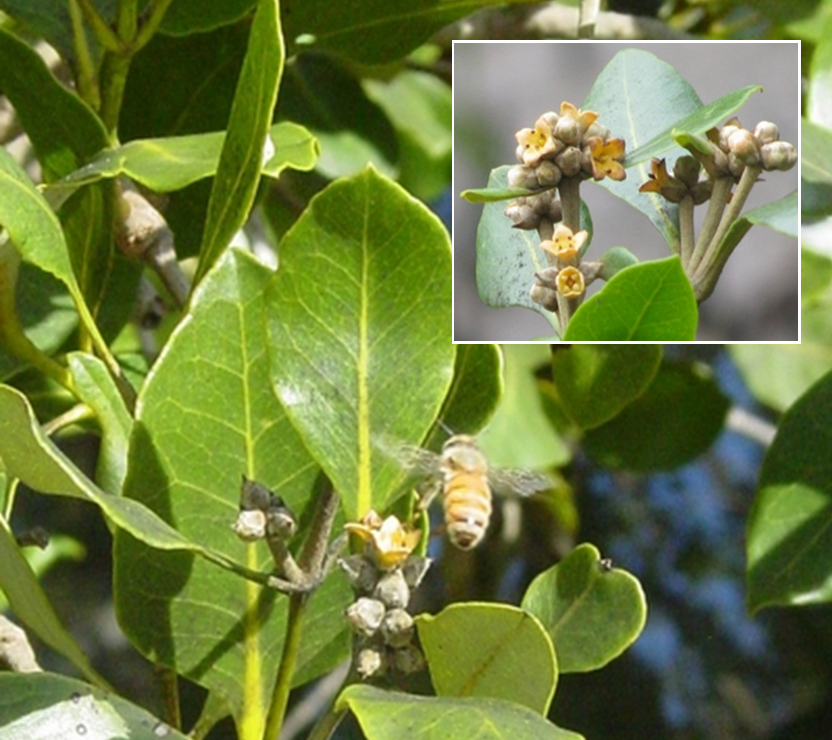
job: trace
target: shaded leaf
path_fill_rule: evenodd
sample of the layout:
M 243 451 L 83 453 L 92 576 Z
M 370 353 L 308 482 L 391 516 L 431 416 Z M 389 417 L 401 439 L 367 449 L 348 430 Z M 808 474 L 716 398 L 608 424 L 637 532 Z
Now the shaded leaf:
M 81 674 L 102 687 L 108 684 L 92 667 L 88 658 L 61 622 L 41 587 L 37 577 L 21 552 L 5 521 L 0 520 L 0 588 L 16 617 L 44 643 L 69 660 Z M 0 724 L 2 720 L 4 709 L 0 698 Z M 0 737 L 4 737 L 2 726 L 0 726 Z M 0 677 L 7 674 L 0 673 Z
M 73 92 L 55 78 L 39 54 L 29 46 L 0 28 L 0 89 L 13 105 L 17 116 L 33 146 L 47 181 L 54 180 L 75 170 L 97 151 L 105 147 L 108 141 L 106 131 L 95 113 Z
M 640 264 L 625 269 L 615 275 L 600 292 L 586 300 L 572 317 L 563 338 L 567 341 L 689 341 L 695 338 L 698 319 L 697 303 L 690 283 L 677 256 Z
M 356 717 L 368 740 L 384 740 L 391 737 L 404 736 L 418 740 L 444 740 L 450 737 L 468 737 L 486 740 L 506 740 L 529 737 L 541 740 L 584 740 L 581 735 L 558 727 L 547 721 L 534 711 L 513 703 L 495 699 L 453 698 L 433 698 L 388 691 L 364 685 L 352 685 L 342 692 L 336 705 L 339 710 L 349 709 Z
M 280 267 L 270 288 L 267 315 L 273 380 L 276 392 L 301 436 L 342 497 L 348 519 L 357 519 L 371 508 L 383 511 L 401 475 L 399 464 L 383 451 L 387 443 L 419 444 L 434 421 L 451 379 L 454 348 L 450 339 L 450 247 L 447 232 L 437 218 L 398 186 L 369 168 L 354 177 L 337 180 L 316 196 L 280 245 Z
M 810 120 L 819 125 L 828 128 L 832 128 L 832 19 L 820 25 L 815 19 L 816 27 L 819 25 L 821 29 L 817 45 L 811 57 L 811 64 L 809 72 L 809 82 L 808 101 L 806 106 L 807 116 Z M 807 151 L 807 141 L 802 138 L 801 145 L 803 150 Z M 825 155 L 810 147 L 808 151 L 815 155 Z
M 5 740 L 57 740 L 81 735 L 87 740 L 111 740 L 128 737 L 132 740 L 157 740 L 161 737 L 173 740 L 187 740 L 186 736 L 162 722 L 140 707 L 121 698 L 115 694 L 94 688 L 79 680 L 49 673 L 32 673 L 26 674 L 0 673 L 0 739 Z
M 249 13 L 257 4 L 257 0 L 178 0 L 170 6 L 163 19 L 159 31 L 173 35 L 187 35 L 209 31 L 223 25 L 235 22 Z
M 520 704 L 543 715 L 547 713 L 557 682 L 557 665 L 552 644 L 538 620 L 523 610 L 506 604 L 477 603 L 461 603 L 448 606 L 436 616 L 422 615 L 416 618 L 419 637 L 430 672 L 432 684 L 438 696 L 475 697 L 502 699 Z
M 522 601 L 522 608 L 538 618 L 554 643 L 560 670 L 564 672 L 583 672 L 598 669 L 617 657 L 637 639 L 645 625 L 647 614 L 646 598 L 639 581 L 626 571 L 611 567 L 602 561 L 599 551 L 592 544 L 581 544 L 556 565 L 536 577 L 530 585 Z
M 637 470 L 656 470 L 671 469 L 690 461 L 703 452 L 712 444 L 722 429 L 730 403 L 720 390 L 711 373 L 704 365 L 664 362 L 648 389 L 610 421 L 589 431 L 584 438 L 584 449 L 604 466 Z
M 230 529 L 238 509 L 242 475 L 258 481 L 277 492 L 298 517 L 303 540 L 320 488 L 320 472 L 271 391 L 263 323 L 264 291 L 272 273 L 246 252 L 231 248 L 196 290 L 188 312 L 175 330 L 140 393 L 124 488 L 125 500 L 145 504 L 186 537 L 226 559 L 240 562 L 259 573 L 270 573 L 274 566 L 265 542 L 245 544 Z M 260 729 L 253 734 L 261 737 L 265 711 L 283 644 L 288 599 L 274 590 L 262 588 L 182 553 L 170 554 L 149 549 L 120 531 L 115 538 L 116 605 L 121 626 L 140 652 L 224 697 L 237 721 Z M 349 644 L 342 611 L 350 596 L 344 579 L 329 578 L 310 602 L 298 668 L 307 679 L 336 665 L 346 654 Z
M 654 379 L 660 365 L 663 353 L 661 346 L 634 346 L 630 347 L 603 345 L 594 346 L 576 345 L 552 354 L 552 375 L 559 403 L 572 421 L 582 429 L 590 429 L 612 419 L 647 389 Z
M 832 598 L 832 463 L 829 455 L 832 433 L 828 422 L 832 409 L 832 375 L 826 374 L 789 409 L 780 422 L 775 439 L 768 450 L 761 470 L 759 486 L 749 516 L 747 528 L 747 598 L 749 609 L 755 611 L 764 607 L 829 602 Z
M 278 0 L 260 0 L 251 27 L 248 47 L 233 102 L 229 121 L 211 194 L 195 280 L 195 284 L 201 280 L 248 218 L 259 181 L 263 163 L 271 157 L 268 135 L 284 65 L 284 48 L 280 21 Z
M 817 125 L 806 119 L 801 119 L 801 211 L 808 214 L 821 215 L 832 213 L 832 130 Z

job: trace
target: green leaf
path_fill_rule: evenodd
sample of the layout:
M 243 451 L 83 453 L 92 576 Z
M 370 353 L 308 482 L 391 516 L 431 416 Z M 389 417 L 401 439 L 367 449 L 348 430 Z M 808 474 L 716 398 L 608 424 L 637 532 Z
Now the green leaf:
M 511 702 L 493 699 L 434 698 L 388 691 L 365 685 L 351 685 L 342 692 L 336 704 L 336 709 L 340 711 L 348 709 L 354 714 L 368 740 L 384 740 L 394 737 L 406 737 L 415 740 L 442 740 L 467 737 L 483 740 L 508 740 L 531 737 L 537 740 L 583 740 L 583 736 L 560 728 L 547 721 L 535 712 Z
M 0 28 L 0 89 L 13 105 L 21 124 L 33 146 L 47 181 L 56 179 L 76 169 L 93 154 L 107 145 L 106 131 L 95 113 L 74 93 L 56 79 L 36 51 Z
M 536 577 L 530 585 L 522 601 L 522 607 L 538 618 L 554 643 L 560 670 L 564 672 L 585 672 L 600 668 L 617 657 L 638 638 L 645 625 L 647 613 L 646 597 L 638 580 L 626 571 L 606 565 L 601 559 L 599 551 L 592 544 L 581 544 L 556 565 Z
M 535 310 L 557 327 L 557 318 L 529 298 L 529 291 L 535 280 L 535 273 L 549 265 L 546 256 L 539 246 L 540 238 L 535 230 L 522 230 L 514 228 L 510 219 L 504 214 L 505 204 L 493 202 L 485 205 L 478 225 L 477 236 L 477 285 L 481 300 L 494 307 L 519 306 Z M 505 190 L 509 164 L 491 171 L 488 184 L 489 188 Z M 588 248 L 592 237 L 592 222 L 586 204 L 581 202 L 581 228 L 588 231 L 589 237 L 583 247 Z
M 602 255 L 598 260 L 602 265 L 602 267 L 598 274 L 601 279 L 608 281 L 619 272 L 628 267 L 638 264 L 639 261 L 628 249 L 618 246 L 612 248 Z
M 483 603 L 461 603 L 448 606 L 438 616 L 421 615 L 415 619 L 421 645 L 427 661 L 433 686 L 438 696 L 473 697 L 500 699 L 517 703 L 545 716 L 553 697 L 557 680 L 557 664 L 552 644 L 538 620 L 521 609 L 505 604 Z
M 497 409 L 503 394 L 503 359 L 499 346 L 492 344 L 466 344 L 457 346 L 455 365 L 452 383 L 444 401 L 440 418 L 445 425 L 456 433 L 474 434 L 485 425 Z
M 186 736 L 162 722 L 140 707 L 121 698 L 115 694 L 96 689 L 79 680 L 49 673 L 32 673 L 28 674 L 0 673 L 0 740 L 60 740 L 71 737 L 82 736 L 87 740 L 113 740 L 128 737 L 132 740 L 157 740 L 162 737 L 171 740 L 187 740 Z
M 259 573 L 270 573 L 275 565 L 264 542 L 245 544 L 230 529 L 239 507 L 241 476 L 256 480 L 280 494 L 306 530 L 319 492 L 320 473 L 271 390 L 263 324 L 264 292 L 272 273 L 246 252 L 230 249 L 195 291 L 188 313 L 174 331 L 139 396 L 123 500 L 145 504 L 186 537 L 227 560 L 242 562 Z M 276 591 L 262 588 L 182 553 L 163 553 L 149 549 L 120 531 L 115 538 L 116 606 L 122 628 L 141 653 L 225 697 L 237 722 L 250 722 L 262 732 L 265 710 L 283 645 L 288 600 Z M 347 653 L 349 642 L 342 611 L 351 596 L 343 579 L 329 578 L 310 603 L 298 668 L 307 679 L 336 665 Z
M 316 3 L 310 3 L 303 0 L 284 0 L 282 4 L 286 27 L 286 37 L 290 45 L 289 53 L 294 55 L 304 50 L 332 51 L 367 64 L 378 64 L 404 58 L 443 27 L 478 10 L 484 6 L 501 4 L 494 0 L 364 0 L 360 3 L 345 3 L 340 0 L 326 0 Z
M 368 95 L 386 114 L 397 133 L 399 154 L 398 161 L 399 174 L 398 180 L 403 187 L 423 200 L 430 201 L 439 196 L 451 183 L 452 143 L 452 96 L 450 86 L 431 73 L 402 69 L 388 82 L 368 78 L 363 85 Z
M 806 119 L 801 119 L 801 209 L 803 213 L 815 215 L 827 215 L 832 213 L 832 130 L 819 126 Z
M 111 493 L 120 494 L 126 470 L 126 457 L 129 445 L 129 438 L 132 427 L 132 418 L 104 364 L 98 358 L 85 353 L 75 352 L 68 355 L 67 362 L 74 381 L 74 389 L 80 400 L 94 411 L 102 432 L 97 464 L 96 480 L 102 489 Z
M 571 451 L 565 442 L 552 427 L 545 413 L 535 374 L 541 368 L 545 368 L 549 361 L 548 347 L 544 345 L 504 345 L 504 390 L 500 404 L 488 426 L 479 436 L 479 443 L 492 465 L 531 468 L 544 468 L 565 465 L 571 458 Z
M 690 461 L 703 452 L 712 444 L 722 429 L 730 403 L 721 392 L 710 371 L 704 365 L 665 362 L 648 389 L 609 422 L 588 432 L 584 439 L 584 449 L 604 466 L 642 471 L 672 469 Z
M 571 319 L 564 337 L 564 341 L 689 341 L 695 339 L 698 316 L 696 300 L 690 283 L 677 256 L 629 267 L 616 274 L 601 291 L 584 302 Z
M 104 178 L 112 178 L 124 175 L 156 192 L 165 193 L 181 189 L 198 180 L 213 176 L 216 172 L 225 136 L 224 132 L 132 141 L 118 148 L 103 150 L 87 165 L 73 172 L 47 189 L 47 193 L 64 196 L 66 192 Z M 271 127 L 267 139 L 267 150 L 274 152 L 262 166 L 262 174 L 276 179 L 286 167 L 306 171 L 313 169 L 318 155 L 318 145 L 311 133 L 303 127 L 289 122 L 281 122 Z
M 832 464 L 829 454 L 832 437 L 829 419 L 832 414 L 832 375 L 827 374 L 808 390 L 783 416 L 775 438 L 768 450 L 761 470 L 759 487 L 749 515 L 747 533 L 747 598 L 749 609 L 755 611 L 764 607 L 829 602 L 832 598 Z
M 661 346 L 643 346 L 623 347 L 604 345 L 575 345 L 552 353 L 552 375 L 560 405 L 573 422 L 581 429 L 591 429 L 614 418 L 629 404 L 643 393 L 653 381 L 660 366 L 663 352 Z
M 798 191 L 796 190 L 776 201 L 760 206 L 742 214 L 742 218 L 753 224 L 766 226 L 786 235 L 798 238 L 799 234 L 799 228 Z
M 280 21 L 278 0 L 260 0 L 252 23 L 248 48 L 239 80 L 211 194 L 195 280 L 195 284 L 201 280 L 248 218 L 260 178 L 262 163 L 272 157 L 268 147 L 268 134 L 284 64 L 284 48 Z
M 669 65 L 648 52 L 635 49 L 627 49 L 616 54 L 597 78 L 581 108 L 597 111 L 600 115 L 599 122 L 610 129 L 612 135 L 624 138 L 628 150 L 632 152 L 656 137 L 669 131 L 680 119 L 701 109 L 702 103 L 691 86 Z M 599 184 L 632 205 L 647 216 L 672 248 L 679 243 L 677 208 L 655 193 L 638 193 L 639 186 L 648 180 L 649 168 L 645 161 L 628 171 L 626 180 L 618 182 L 605 178 Z M 672 168 L 674 157 L 669 157 L 668 168 Z
M 832 76 L 832 28 L 832 20 L 828 20 L 822 27 L 818 42 L 811 59 L 811 64 L 809 74 L 809 83 L 808 100 L 806 108 L 808 118 L 819 125 L 828 128 L 832 128 Z M 813 156 L 817 154 L 823 155 L 824 153 L 811 149 L 807 149 Z M 806 151 L 807 142 L 802 139 L 801 146 Z
M 531 195 L 537 192 L 523 188 L 507 188 L 494 188 L 468 189 L 461 192 L 460 196 L 471 203 L 491 203 Z
M 369 168 L 356 176 L 336 181 L 315 197 L 280 245 L 280 267 L 272 283 L 266 312 L 275 391 L 306 444 L 341 495 L 348 519 L 357 519 L 371 509 L 384 510 L 401 475 L 398 463 L 383 450 L 391 443 L 419 444 L 435 419 L 451 379 L 454 349 L 450 337 L 451 260 L 448 234 L 438 219 L 397 185 Z
M 16 617 L 44 643 L 65 657 L 87 678 L 102 687 L 107 685 L 106 681 L 93 669 L 87 657 L 73 638 L 61 623 L 51 603 L 43 591 L 37 577 L 23 555 L 5 521 L 0 517 L 0 587 Z M 2 699 L 0 699 L 0 717 L 2 717 Z M 0 738 L 4 737 L 0 726 Z
M 751 85 L 727 94 L 715 101 L 698 109 L 679 119 L 670 127 L 628 154 L 623 162 L 624 167 L 630 167 L 659 156 L 679 145 L 678 138 L 696 136 L 724 122 L 745 104 L 754 92 L 763 91 L 762 85 Z
M 174 35 L 187 35 L 209 31 L 218 27 L 238 21 L 249 13 L 257 4 L 257 0 L 178 0 L 171 5 L 165 15 L 159 29 L 163 33 Z

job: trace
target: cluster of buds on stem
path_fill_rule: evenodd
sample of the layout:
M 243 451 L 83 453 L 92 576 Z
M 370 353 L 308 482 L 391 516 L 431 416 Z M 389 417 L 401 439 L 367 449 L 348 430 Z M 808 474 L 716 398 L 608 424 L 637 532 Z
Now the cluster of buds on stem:
M 346 575 L 357 597 L 345 612 L 354 634 L 353 665 L 355 671 L 364 680 L 376 680 L 392 673 L 407 675 L 424 669 L 424 657 L 414 641 L 415 631 L 413 619 L 407 609 L 413 591 L 421 582 L 430 564 L 430 559 L 412 554 L 421 537 L 419 532 L 406 527 L 393 515 L 383 520 L 376 512 L 370 511 L 360 522 L 346 524 L 345 529 L 363 539 L 365 552 L 341 558 L 338 563 Z
M 664 160 L 653 159 L 648 181 L 640 186 L 639 192 L 655 192 L 670 202 L 679 204 L 680 240 L 678 251 L 683 267 L 692 283 L 698 302 L 704 301 L 711 293 L 726 262 L 742 235 L 733 240 L 725 240 L 731 226 L 739 217 L 751 189 L 763 171 L 792 169 L 797 160 L 797 152 L 792 144 L 780 140 L 778 127 L 772 122 L 759 122 L 753 131 L 743 128 L 737 118 L 732 118 L 720 129 L 714 128 L 708 131 L 706 141 L 699 140 L 686 145 L 690 155 L 681 157 L 675 163 L 672 176 L 668 173 Z M 708 210 L 698 238 L 694 238 L 693 207 L 710 199 Z M 708 177 L 700 180 L 700 172 L 703 168 Z
M 549 112 L 539 117 L 533 128 L 523 129 L 516 134 L 517 144 L 516 155 L 521 164 L 511 168 L 508 173 L 508 186 L 536 191 L 514 201 L 504 211 L 518 229 L 537 229 L 549 266 L 535 273 L 536 280 L 530 291 L 531 299 L 548 310 L 558 312 L 561 331 L 565 329 L 571 315 L 583 299 L 587 285 L 599 275 L 599 265 L 592 263 L 582 263 L 582 248 L 588 233 L 580 230 L 580 206 L 579 183 L 588 179 L 599 181 L 607 177 L 614 180 L 623 180 L 627 176 L 621 162 L 625 153 L 624 139 L 611 137 L 610 131 L 598 122 L 598 112 L 580 110 L 570 103 L 563 102 L 559 113 Z

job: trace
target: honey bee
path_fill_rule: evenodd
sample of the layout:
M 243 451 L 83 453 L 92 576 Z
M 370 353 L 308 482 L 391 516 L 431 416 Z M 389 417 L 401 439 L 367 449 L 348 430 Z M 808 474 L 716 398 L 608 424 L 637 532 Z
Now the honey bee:
M 408 448 L 406 463 L 410 469 L 427 476 L 427 485 L 420 501 L 420 508 L 426 509 L 438 494 L 442 493 L 446 531 L 450 540 L 455 546 L 463 550 L 473 549 L 481 542 L 487 529 L 492 511 L 492 489 L 502 493 L 525 496 L 550 488 L 553 484 L 545 475 L 522 469 L 492 468 L 473 437 L 457 433 L 446 440 L 439 454 L 420 448 Z

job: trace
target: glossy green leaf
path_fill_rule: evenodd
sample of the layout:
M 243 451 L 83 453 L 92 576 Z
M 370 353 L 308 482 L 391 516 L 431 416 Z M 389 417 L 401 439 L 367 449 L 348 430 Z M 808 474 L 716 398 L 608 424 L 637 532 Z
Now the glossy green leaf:
M 448 606 L 436 616 L 422 615 L 416 618 L 417 629 L 437 697 L 475 697 L 501 699 L 522 705 L 545 716 L 555 691 L 558 668 L 552 644 L 538 619 L 519 608 L 505 604 L 485 603 L 459 603 Z
M 571 320 L 564 336 L 564 341 L 689 341 L 695 339 L 698 316 L 696 300 L 690 283 L 677 256 L 632 266 L 616 274 L 603 289 L 583 303 Z
M 101 429 L 101 441 L 97 462 L 96 481 L 103 490 L 116 494 L 120 493 L 126 470 L 126 458 L 132 426 L 132 419 L 116 386 L 103 363 L 97 357 L 84 353 L 72 353 L 66 358 L 73 379 L 74 389 L 80 399 L 93 410 Z
M 257 0 L 178 0 L 170 6 L 164 17 L 160 28 L 160 32 L 175 35 L 186 35 L 205 32 L 226 24 L 232 23 L 244 17 L 257 5 Z
M 247 253 L 233 249 L 224 256 L 194 294 L 189 311 L 171 337 L 140 392 L 124 490 L 125 500 L 144 503 L 187 538 L 230 560 L 235 560 L 258 572 L 271 572 L 273 565 L 266 543 L 244 544 L 230 528 L 238 509 L 242 475 L 260 482 L 280 494 L 306 528 L 320 485 L 319 471 L 272 393 L 263 325 L 264 292 L 272 273 Z M 141 652 L 225 697 L 237 721 L 262 728 L 265 709 L 284 641 L 287 599 L 276 591 L 264 589 L 182 553 L 170 554 L 149 549 L 125 533 L 118 532 L 115 544 L 116 603 L 122 628 Z M 349 645 L 342 612 L 350 597 L 345 580 L 330 577 L 311 602 L 298 668 L 308 677 L 331 668 L 345 656 Z
M 801 248 L 801 303 L 806 305 L 828 297 L 832 288 L 832 259 L 827 255 L 818 253 L 808 248 Z
M 832 213 L 832 130 L 820 126 L 806 119 L 801 119 L 801 209 L 804 214 L 822 215 Z
M 817 45 L 811 58 L 811 64 L 809 72 L 809 82 L 808 101 L 806 106 L 807 116 L 811 121 L 827 128 L 832 128 L 832 36 L 832 19 L 823 24 Z M 802 140 L 801 146 L 806 152 L 806 141 Z M 818 153 L 810 148 L 812 154 Z
M 599 272 L 599 278 L 608 281 L 619 272 L 628 267 L 638 264 L 640 260 L 627 249 L 619 246 L 614 247 L 603 254 L 598 260 L 602 265 L 601 270 Z
M 398 175 L 399 146 L 397 132 L 381 105 L 373 101 L 362 86 L 356 71 L 337 58 L 328 55 L 304 54 L 288 67 L 281 87 L 278 111 L 279 117 L 298 122 L 309 128 L 321 144 L 321 156 L 317 163 L 317 172 L 329 179 L 352 175 L 371 164 L 382 173 L 392 178 Z
M 628 154 L 623 163 L 625 167 L 630 167 L 662 155 L 677 146 L 679 138 L 686 135 L 695 136 L 723 123 L 745 104 L 753 93 L 764 90 L 761 85 L 751 85 L 727 94 L 715 101 L 698 109 L 679 119 L 668 129 L 660 133 Z
M 780 199 L 743 213 L 742 218 L 750 223 L 769 227 L 781 233 L 797 238 L 799 234 L 799 227 L 800 215 L 798 207 L 798 191 L 796 190 Z
M 162 722 L 142 708 L 121 698 L 116 694 L 103 691 L 76 679 L 49 673 L 33 673 L 25 674 L 1 673 L 0 678 L 0 740 L 64 740 L 81 736 L 86 740 L 114 740 L 128 737 L 132 740 L 187 740 L 186 736 Z
M 499 404 L 503 394 L 503 362 L 501 350 L 497 344 L 465 344 L 457 346 L 455 365 L 452 383 L 444 401 L 440 418 L 445 425 L 456 433 L 465 433 L 474 434 L 484 426 L 493 415 Z
M 398 182 L 410 192 L 425 201 L 431 201 L 440 195 L 451 183 L 452 143 L 452 97 L 450 85 L 432 74 L 420 71 L 402 69 L 389 81 L 366 79 L 363 86 L 369 96 L 386 114 L 396 131 L 398 142 Z
M 282 4 L 286 27 L 286 35 L 290 55 L 305 50 L 332 51 L 367 64 L 377 64 L 404 58 L 443 27 L 478 10 L 484 6 L 498 4 L 496 0 L 364 0 L 360 3 L 345 3 L 338 0 L 323 0 L 317 3 L 310 3 L 305 0 L 283 0 Z
M 120 147 L 103 151 L 89 163 L 46 190 L 57 195 L 104 178 L 112 178 L 124 175 L 156 192 L 165 193 L 181 189 L 192 183 L 215 174 L 225 136 L 225 132 L 133 141 Z M 314 167 L 318 154 L 318 145 L 311 133 L 303 127 L 288 121 L 273 125 L 268 133 L 266 150 L 273 153 L 262 165 L 262 174 L 276 179 L 286 167 L 307 171 Z
M 92 667 L 87 657 L 74 639 L 62 624 L 49 600 L 43 591 L 37 577 L 23 555 L 5 521 L 0 518 L 0 587 L 16 617 L 42 641 L 71 662 L 81 674 L 100 686 L 106 686 L 106 682 Z M 2 706 L 0 706 L 0 717 L 2 717 Z M 3 732 L 0 726 L 0 739 Z
M 702 103 L 691 86 L 669 65 L 648 52 L 635 49 L 627 49 L 616 54 L 597 78 L 582 107 L 599 112 L 599 122 L 610 129 L 611 135 L 624 138 L 627 150 L 633 152 L 656 137 L 668 132 L 681 119 L 701 109 Z M 655 193 L 638 193 L 639 186 L 648 180 L 649 164 L 645 161 L 627 170 L 627 179 L 619 182 L 605 178 L 599 184 L 632 205 L 647 216 L 672 248 L 679 243 L 677 208 Z M 668 157 L 668 167 L 672 167 L 674 157 Z
M 0 28 L 0 89 L 13 105 L 17 116 L 33 146 L 47 181 L 63 176 L 76 169 L 93 154 L 107 145 L 106 131 L 95 113 L 73 92 L 55 78 L 41 57 L 34 49 Z
M 564 465 L 571 459 L 571 452 L 565 442 L 552 427 L 545 414 L 535 375 L 536 371 L 547 366 L 549 361 L 548 347 L 544 345 L 512 345 L 503 345 L 504 365 L 504 389 L 500 404 L 486 429 L 479 435 L 479 442 L 491 465 L 540 469 Z
M 284 48 L 280 19 L 279 0 L 259 0 L 251 27 L 248 48 L 238 83 L 210 199 L 195 282 L 199 282 L 229 244 L 234 235 L 247 220 L 254 201 L 263 163 L 272 157 L 268 135 L 284 65 Z
M 660 346 L 644 346 L 622 347 L 610 345 L 575 345 L 552 354 L 552 375 L 560 405 L 572 421 L 582 429 L 590 429 L 610 420 L 646 390 L 655 378 L 661 362 L 663 352 Z
M 826 374 L 789 409 L 780 422 L 776 436 L 765 457 L 760 476 L 759 487 L 748 519 L 747 536 L 747 601 L 752 612 L 767 606 L 829 602 L 832 598 L 832 459 L 829 454 L 832 436 L 829 420 L 832 413 L 832 375 Z
M 536 577 L 530 585 L 522 601 L 522 607 L 539 619 L 554 643 L 560 670 L 564 672 L 584 672 L 598 669 L 617 657 L 638 638 L 646 622 L 647 610 L 646 598 L 638 579 L 627 572 L 604 563 L 597 548 L 590 544 L 581 544 L 556 565 Z
M 280 267 L 272 283 L 266 312 L 275 391 L 306 444 L 341 495 L 348 519 L 356 519 L 372 508 L 383 511 L 401 475 L 398 463 L 385 450 L 392 444 L 419 444 L 436 418 L 452 377 L 454 349 L 450 339 L 451 263 L 448 234 L 437 218 L 396 184 L 368 168 L 356 176 L 335 181 L 317 196 L 280 244 Z
M 650 387 L 609 422 L 588 432 L 583 441 L 583 448 L 604 466 L 636 470 L 657 470 L 672 469 L 690 461 L 703 452 L 712 444 L 722 429 L 730 403 L 720 390 L 709 369 L 698 364 L 664 362 Z
M 535 272 L 549 266 L 545 254 L 539 247 L 540 239 L 536 230 L 521 230 L 514 228 L 512 222 L 504 213 L 507 203 L 495 202 L 484 205 L 477 232 L 477 285 L 480 298 L 486 303 L 494 307 L 519 306 L 535 310 L 546 318 L 557 328 L 557 317 L 529 299 L 529 291 L 535 280 Z M 488 188 L 505 189 L 507 173 L 511 166 L 506 165 L 490 171 Z M 581 216 L 581 227 L 590 233 L 585 248 L 590 246 L 592 234 L 592 222 L 586 205 L 582 201 Z
M 544 719 L 536 712 L 511 702 L 493 699 L 465 698 L 434 698 L 383 690 L 365 685 L 355 684 L 342 691 L 335 709 L 348 709 L 355 715 L 367 740 L 386 740 L 392 737 L 406 737 L 415 740 L 445 740 L 449 738 L 476 738 L 480 740 L 513 740 L 530 737 L 540 740 L 583 740 L 583 736 L 560 728 Z

